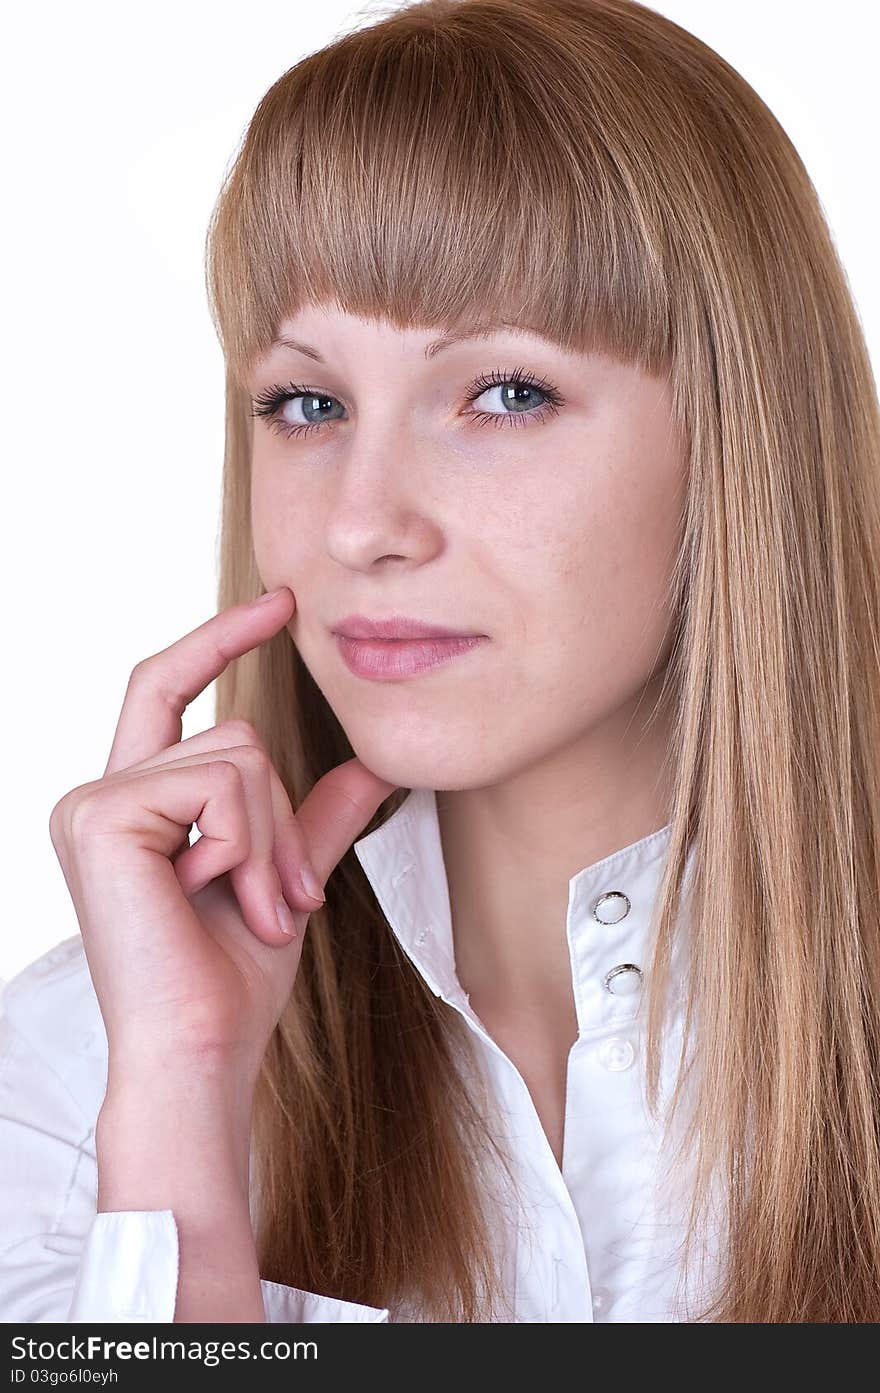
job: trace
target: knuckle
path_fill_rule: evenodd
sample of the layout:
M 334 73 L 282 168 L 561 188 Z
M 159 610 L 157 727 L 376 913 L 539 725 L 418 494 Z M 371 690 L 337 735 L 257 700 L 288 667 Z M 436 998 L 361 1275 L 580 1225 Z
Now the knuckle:
M 242 765 L 252 774 L 263 776 L 270 766 L 270 760 L 267 752 L 262 746 L 242 745 L 235 748 L 237 762 Z
M 66 822 L 71 794 L 67 793 L 58 800 L 50 812 L 48 823 L 50 838 L 56 848 L 64 832 L 64 827 Z
M 148 695 L 165 703 L 177 713 L 180 699 L 174 685 L 170 682 L 166 656 L 164 651 L 140 660 L 131 671 L 128 684 L 127 694 L 134 690 L 145 689 Z
M 235 746 L 253 745 L 261 746 L 262 742 L 258 732 L 252 723 L 243 717 L 232 717 L 222 723 L 221 729 L 225 735 L 229 737 L 231 744 Z
M 214 777 L 225 787 L 234 792 L 240 792 L 243 787 L 243 781 L 241 771 L 236 762 L 228 759 L 220 758 L 211 761 L 208 767 L 212 770 Z
M 70 802 L 66 815 L 67 835 L 73 841 L 81 841 L 98 828 L 103 817 L 106 800 L 102 795 L 103 784 L 89 785 L 73 794 L 68 795 Z
M 80 826 L 83 815 L 79 810 L 84 802 L 91 801 L 103 782 L 99 780 L 77 786 L 66 792 L 56 803 L 49 814 L 49 829 L 51 841 L 56 846 L 70 836 L 74 828 Z
M 154 669 L 155 663 L 155 654 L 139 661 L 131 670 L 129 678 L 129 687 L 134 687 L 142 685 L 149 679 Z

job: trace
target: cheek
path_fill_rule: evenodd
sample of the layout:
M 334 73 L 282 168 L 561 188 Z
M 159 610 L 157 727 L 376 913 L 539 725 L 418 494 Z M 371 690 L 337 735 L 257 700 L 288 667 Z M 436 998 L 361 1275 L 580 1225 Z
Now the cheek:
M 295 494 L 280 486 L 277 470 L 266 460 L 262 460 L 255 451 L 250 481 L 250 515 L 254 552 L 259 572 L 267 586 L 270 579 L 276 584 L 289 583 L 297 572 L 299 556 L 305 549 L 302 512 L 297 506 Z
M 582 573 L 592 639 L 625 664 L 630 655 L 637 663 L 653 652 L 672 619 L 668 611 L 669 591 L 675 555 L 679 509 L 668 494 L 636 490 L 619 498 L 618 505 L 597 525 L 583 553 Z
M 274 530 L 273 523 L 273 510 L 271 504 L 271 492 L 269 486 L 269 473 L 255 446 L 250 476 L 250 518 L 255 551 L 261 571 L 264 554 L 271 541 Z
M 551 500 L 536 494 L 508 528 L 506 552 L 517 597 L 519 650 L 530 671 L 528 682 L 573 692 L 586 686 L 594 695 L 620 696 L 650 677 L 663 653 L 672 625 L 670 586 L 683 504 L 678 471 L 664 466 L 653 473 L 642 464 L 629 470 L 618 455 L 609 465 L 571 471 L 566 487 L 555 489 Z

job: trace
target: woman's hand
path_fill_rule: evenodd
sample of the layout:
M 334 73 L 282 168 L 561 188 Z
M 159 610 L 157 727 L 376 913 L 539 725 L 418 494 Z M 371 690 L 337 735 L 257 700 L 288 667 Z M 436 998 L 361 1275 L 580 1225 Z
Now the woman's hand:
M 307 920 L 317 903 L 302 887 L 299 871 L 310 861 L 321 885 L 395 786 L 375 776 L 355 758 L 326 773 L 295 812 L 256 731 L 244 720 L 231 720 L 181 742 L 183 710 L 232 660 L 267 640 L 289 621 L 296 600 L 284 587 L 254 603 L 233 606 L 135 667 L 131 674 L 104 777 L 70 790 L 51 811 L 50 835 L 76 909 L 91 975 L 104 1019 L 113 1075 L 147 1077 L 157 1067 L 179 1076 L 207 1061 L 255 1081 L 268 1041 L 290 995 L 299 964 Z M 203 835 L 189 846 L 193 823 Z

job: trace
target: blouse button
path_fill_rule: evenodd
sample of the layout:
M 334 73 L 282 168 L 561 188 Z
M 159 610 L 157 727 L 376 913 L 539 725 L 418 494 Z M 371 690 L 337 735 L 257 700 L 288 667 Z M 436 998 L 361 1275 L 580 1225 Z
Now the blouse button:
M 600 896 L 595 905 L 593 911 L 594 916 L 600 923 L 611 924 L 619 922 L 629 913 L 631 906 L 630 899 L 621 891 L 612 891 Z
M 593 1290 L 592 1297 L 592 1307 L 594 1314 L 601 1314 L 607 1310 L 609 1303 L 609 1294 L 606 1288 L 601 1287 L 597 1287 Z
M 624 963 L 614 967 L 605 975 L 603 984 L 608 991 L 616 996 L 629 996 L 638 991 L 641 981 L 641 970 L 637 965 L 630 963 Z
M 631 1067 L 635 1058 L 635 1050 L 631 1041 L 620 1037 L 611 1037 L 602 1042 L 599 1049 L 599 1058 L 602 1065 L 606 1070 L 613 1072 L 623 1071 Z

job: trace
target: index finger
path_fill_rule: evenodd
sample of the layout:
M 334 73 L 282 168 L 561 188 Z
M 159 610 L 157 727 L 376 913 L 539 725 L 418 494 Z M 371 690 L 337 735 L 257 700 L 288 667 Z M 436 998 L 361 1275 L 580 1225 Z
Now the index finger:
M 222 611 L 163 650 L 140 662 L 132 672 L 117 725 L 104 777 L 152 756 L 181 741 L 183 711 L 226 668 L 230 661 L 259 646 L 288 622 L 295 607 L 295 597 L 289 587 L 282 586 L 251 603 L 238 604 Z

